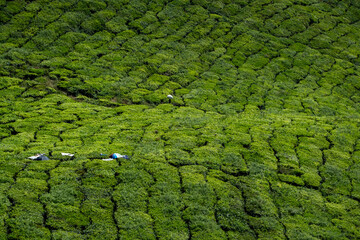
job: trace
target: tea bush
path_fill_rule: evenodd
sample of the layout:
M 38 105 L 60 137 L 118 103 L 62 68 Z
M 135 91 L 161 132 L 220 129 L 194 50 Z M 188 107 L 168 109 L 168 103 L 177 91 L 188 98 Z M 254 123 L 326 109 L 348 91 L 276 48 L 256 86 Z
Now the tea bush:
M 8 223 L 11 230 L 11 232 L 8 237 L 16 239 L 25 239 L 29 237 L 33 238 L 50 239 L 51 237 L 51 233 L 49 229 L 44 226 L 43 213 L 43 206 L 39 203 L 31 201 L 28 201 L 14 207 L 9 215 Z
M 82 183 L 84 184 L 82 191 L 86 200 L 82 204 L 81 211 L 90 218 L 91 224 L 87 226 L 84 232 L 90 239 L 95 239 L 101 236 L 106 239 L 116 239 L 117 235 L 117 229 L 113 217 L 114 204 L 112 201 L 111 193 L 113 189 L 112 187 L 116 185 L 117 181 L 112 181 L 112 184 L 108 184 L 107 187 L 102 187 L 102 182 L 110 182 L 114 179 L 115 169 L 119 165 L 115 162 L 104 162 L 97 161 L 85 164 L 86 170 Z M 93 177 L 93 172 L 104 173 L 98 177 Z
M 79 208 L 74 206 L 61 204 L 56 204 L 52 203 L 48 205 L 47 206 L 48 218 L 46 224 L 51 227 L 55 229 L 59 229 L 67 231 L 78 231 L 83 227 L 89 225 L 89 221 L 88 217 L 87 217 L 81 213 Z
M 0 193 L 0 239 L 7 239 L 214 239 L 256 239 L 260 238 L 299 239 L 355 239 L 359 238 L 359 133 L 358 23 L 360 5 L 352 1 L 230 1 L 226 0 L 106 1 L 91 0 L 81 1 L 0 1 Z M 37 153 L 45 153 L 51 160 L 44 161 L 25 159 Z M 112 153 L 126 154 L 130 157 L 104 161 Z M 73 158 L 60 155 L 64 152 L 75 153 Z
M 189 226 L 191 235 L 192 236 L 199 239 L 205 239 L 210 237 L 216 239 L 221 239 L 225 237 L 225 232 L 216 223 L 215 215 L 214 210 L 208 207 L 215 203 L 215 197 L 213 191 L 210 186 L 206 183 L 204 178 L 207 170 L 205 167 L 189 166 L 183 166 L 180 170 L 182 177 L 185 191 L 184 196 L 184 203 L 186 207 L 183 214 L 184 219 L 189 222 Z
M 255 237 L 253 232 L 247 223 L 246 214 L 243 203 L 243 199 L 241 191 L 230 184 L 219 180 L 215 178 L 209 178 L 208 181 L 215 191 L 218 199 L 216 205 L 215 205 L 217 220 L 220 225 L 222 229 L 226 229 L 227 232 L 233 232 L 235 233 L 240 232 L 241 236 Z M 236 207 L 237 211 L 231 211 Z
M 177 169 L 166 164 L 160 163 L 156 163 L 148 166 L 148 170 L 154 177 L 156 183 L 150 188 L 149 211 L 154 220 L 155 229 L 156 236 L 166 239 L 174 237 L 181 239 L 187 239 L 189 236 L 186 224 L 182 218 L 182 211 L 183 205 L 180 200 L 181 190 L 180 180 Z

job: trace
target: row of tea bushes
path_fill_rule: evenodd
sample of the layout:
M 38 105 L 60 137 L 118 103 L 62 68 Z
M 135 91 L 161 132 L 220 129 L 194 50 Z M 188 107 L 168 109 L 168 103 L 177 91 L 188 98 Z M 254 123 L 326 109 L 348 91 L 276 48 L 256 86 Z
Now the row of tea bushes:
M 182 199 L 182 186 L 181 177 L 177 168 L 165 163 L 148 163 L 145 169 L 151 174 L 155 181 L 149 190 L 149 213 L 154 220 L 154 228 L 156 235 L 159 239 L 188 239 L 190 235 L 187 223 L 184 219 L 183 216 L 184 203 Z
M 154 220 L 149 213 L 149 188 L 154 184 L 154 180 L 152 176 L 138 165 L 131 163 L 120 165 L 117 177 L 119 184 L 114 188 L 113 197 L 116 205 L 116 209 L 113 213 L 118 226 L 120 236 L 125 239 L 156 239 L 156 235 L 154 231 Z
M 14 185 L 17 176 L 21 170 L 23 170 L 26 165 L 23 161 L 15 161 L 9 162 L 1 159 L 0 166 L 1 177 L 0 182 L 0 197 L 1 201 L 0 214 L 0 234 L 1 238 L 6 238 L 8 232 L 9 226 L 8 224 L 9 214 L 13 206 L 12 200 L 8 197 L 8 192 L 10 188 Z
M 214 191 L 206 180 L 206 168 L 202 166 L 184 166 L 179 169 L 182 180 L 182 186 L 184 191 L 183 196 L 185 208 L 183 214 L 183 218 L 188 224 L 191 238 L 198 239 L 222 239 L 226 238 L 226 234 L 218 223 L 215 214 L 216 195 Z
M 209 184 L 216 194 L 215 215 L 217 222 L 224 231 L 226 231 L 227 237 L 229 239 L 237 239 L 242 238 L 251 239 L 255 239 L 256 234 L 250 224 L 244 204 L 244 200 L 242 191 L 230 182 L 225 181 L 221 176 L 223 174 L 216 171 L 211 171 L 207 174 L 206 178 Z M 231 179 L 234 181 L 235 177 Z
M 51 233 L 47 227 L 45 221 L 46 212 L 44 203 L 43 205 L 40 200 L 42 195 L 48 191 L 48 183 L 47 185 L 48 176 L 44 167 L 40 167 L 39 172 L 36 168 L 36 164 L 32 163 L 29 161 L 19 161 L 18 164 L 21 165 L 21 171 L 13 176 L 13 182 L 7 192 L 7 195 L 11 203 L 8 210 L 7 229 L 7 237 L 14 239 L 40 238 L 45 239 L 50 239 Z M 58 163 L 54 163 L 46 164 L 46 167 L 53 167 Z
M 97 160 L 85 163 L 86 172 L 83 176 L 82 181 L 82 185 L 85 199 L 82 204 L 81 211 L 85 216 L 89 217 L 90 223 L 85 229 L 84 232 L 89 239 L 97 239 L 101 238 L 106 239 L 118 239 L 118 229 L 114 217 L 114 212 L 117 207 L 114 201 L 113 189 L 117 184 L 117 180 L 115 176 L 120 165 L 116 161 L 108 162 L 104 162 Z
M 82 233 L 83 228 L 89 225 L 89 217 L 85 215 L 81 212 L 81 208 L 84 198 L 84 194 L 82 190 L 82 185 L 81 178 L 84 173 L 84 162 L 80 161 L 67 161 L 59 163 L 59 165 L 49 171 L 49 185 L 50 191 L 42 196 L 41 200 L 46 206 L 46 224 L 52 231 L 52 237 L 56 239 L 62 239 L 68 237 L 79 237 Z

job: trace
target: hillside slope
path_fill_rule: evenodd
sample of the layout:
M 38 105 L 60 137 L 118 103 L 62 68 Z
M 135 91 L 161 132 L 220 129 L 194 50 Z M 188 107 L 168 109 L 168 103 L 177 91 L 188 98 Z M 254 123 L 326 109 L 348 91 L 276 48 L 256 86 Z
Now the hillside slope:
M 360 238 L 360 120 L 359 113 L 360 88 L 359 65 L 360 5 L 357 1 L 281 0 L 238 1 L 174 0 L 126 0 L 0 1 L 0 239 L 355 239 Z M 114 152 L 130 155 L 130 160 L 102 161 L 100 155 Z M 34 161 L 26 158 L 37 153 L 45 153 L 52 159 L 48 161 Z M 77 153 L 72 160 L 61 156 L 61 152 Z M 166 97 L 169 93 L 175 97 L 171 101 Z

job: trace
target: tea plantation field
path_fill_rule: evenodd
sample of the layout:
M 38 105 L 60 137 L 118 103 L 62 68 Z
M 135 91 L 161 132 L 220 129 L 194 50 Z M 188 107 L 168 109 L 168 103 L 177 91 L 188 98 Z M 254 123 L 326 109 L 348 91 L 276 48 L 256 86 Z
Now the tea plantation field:
M 360 239 L 360 2 L 354 0 L 58 0 L 0 0 L 0 239 L 196 239 Z M 114 153 L 127 154 L 131 158 L 102 161 L 102 155 Z M 26 158 L 38 153 L 45 153 L 51 160 L 37 161 Z M 75 158 L 62 157 L 61 152 L 75 153 Z

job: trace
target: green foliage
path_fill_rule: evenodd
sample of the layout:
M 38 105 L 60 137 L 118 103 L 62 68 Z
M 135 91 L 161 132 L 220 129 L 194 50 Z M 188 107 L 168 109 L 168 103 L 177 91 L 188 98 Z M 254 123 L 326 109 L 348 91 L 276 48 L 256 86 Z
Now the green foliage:
M 304 181 L 300 178 L 295 176 L 282 174 L 280 174 L 278 175 L 280 180 L 284 182 L 291 183 L 297 185 L 302 186 L 304 185 Z
M 89 225 L 89 221 L 88 217 L 87 217 L 80 212 L 80 209 L 74 206 L 61 204 L 50 204 L 48 205 L 47 206 L 48 218 L 46 222 L 47 225 L 53 228 L 68 231 L 73 231 L 82 227 Z
M 183 186 L 185 191 L 184 196 L 184 203 L 186 207 L 184 211 L 184 219 L 189 222 L 190 231 L 192 236 L 199 239 L 213 238 L 214 239 L 220 239 L 225 237 L 225 234 L 221 228 L 216 223 L 214 214 L 214 210 L 209 207 L 214 204 L 216 200 L 216 198 L 212 188 L 210 186 L 205 180 L 205 176 L 207 169 L 201 166 L 185 166 L 180 168 L 180 173 L 182 177 L 183 181 Z
M 142 212 L 134 211 L 125 211 L 121 212 L 115 212 L 115 218 L 119 225 L 119 233 L 122 239 L 127 239 L 156 239 L 152 228 L 152 224 L 153 220 L 148 214 Z
M 48 189 L 47 184 L 45 180 L 36 179 L 30 178 L 22 178 L 18 177 L 14 185 L 9 191 L 8 193 L 10 198 L 14 201 L 18 203 L 20 203 L 26 201 L 36 201 L 41 193 L 45 192 Z
M 81 212 L 88 217 L 89 217 L 91 224 L 87 226 L 84 232 L 90 239 L 98 239 L 100 236 L 105 239 L 117 239 L 117 232 L 116 225 L 113 218 L 114 203 L 111 196 L 113 188 L 107 182 L 113 182 L 115 170 L 118 166 L 117 162 L 105 162 L 94 160 L 93 162 L 89 162 L 85 165 L 87 173 L 83 175 L 84 177 L 82 183 L 84 184 L 81 193 L 85 195 L 81 197 L 77 197 L 77 199 L 86 199 L 81 204 Z M 75 203 L 69 203 L 73 205 Z
M 44 226 L 43 213 L 43 206 L 39 203 L 30 201 L 26 201 L 23 203 L 15 206 L 12 210 L 9 216 L 8 222 L 11 232 L 8 237 L 14 239 L 28 239 L 29 237 L 35 239 L 51 239 L 51 234 L 49 229 Z
M 329 164 L 325 164 L 323 168 L 322 166 L 321 173 L 322 177 L 323 176 L 325 180 L 323 184 L 322 185 L 324 189 L 324 192 L 330 192 L 342 194 L 349 195 L 351 190 L 351 185 L 350 180 L 346 177 L 347 173 L 343 170 L 335 165 Z
M 77 186 L 73 184 L 59 184 L 61 185 L 57 185 L 51 186 L 50 192 L 42 195 L 41 197 L 41 201 L 45 203 L 60 203 L 75 206 L 79 206 L 81 202 L 83 195 L 78 186 Z
M 83 236 L 81 234 L 74 232 L 70 231 L 56 230 L 54 231 L 52 231 L 52 236 L 50 236 L 54 239 L 60 240 L 61 239 L 79 239 L 79 240 L 83 239 Z
M 168 0 L 146 1 L 136 0 L 0 1 L 0 239 L 293 239 L 359 239 L 360 162 L 359 119 L 359 42 L 358 25 L 360 5 L 354 1 L 333 1 L 297 0 L 292 1 Z M 130 159 L 100 160 L 115 152 L 128 155 Z M 39 161 L 26 158 L 37 153 L 46 153 L 51 160 Z M 62 152 L 76 153 L 74 158 L 60 156 Z
M 216 214 L 220 225 L 223 229 L 227 229 L 229 231 L 240 232 L 249 234 L 249 237 L 254 234 L 251 230 L 247 223 L 246 218 L 246 214 L 244 208 L 243 199 L 241 191 L 230 184 L 222 181 L 215 178 L 208 178 L 209 183 L 214 189 L 217 195 L 218 200 L 216 204 Z

